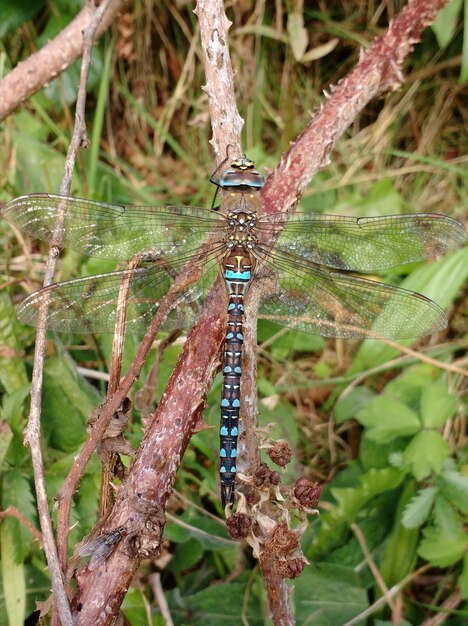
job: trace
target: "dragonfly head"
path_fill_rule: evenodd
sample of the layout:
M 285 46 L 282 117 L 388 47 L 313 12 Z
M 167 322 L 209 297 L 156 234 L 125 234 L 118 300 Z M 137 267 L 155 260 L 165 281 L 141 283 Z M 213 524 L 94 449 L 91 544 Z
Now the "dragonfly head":
M 225 170 L 217 183 L 220 188 L 243 191 L 254 190 L 259 190 L 264 186 L 265 182 L 264 178 L 259 170 L 255 169 L 254 163 L 244 155 L 231 163 L 231 167 Z

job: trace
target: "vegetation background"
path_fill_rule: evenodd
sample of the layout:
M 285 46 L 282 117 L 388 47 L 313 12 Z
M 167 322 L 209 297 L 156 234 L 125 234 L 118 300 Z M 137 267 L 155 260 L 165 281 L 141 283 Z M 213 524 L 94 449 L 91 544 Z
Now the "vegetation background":
M 325 485 L 318 518 L 312 518 L 302 546 L 311 563 L 293 584 L 297 624 L 332 625 L 357 624 L 460 625 L 468 618 L 468 566 L 466 525 L 468 510 L 468 451 L 466 445 L 467 378 L 449 367 L 466 365 L 468 248 L 435 262 L 397 268 L 380 278 L 426 294 L 450 312 L 450 325 L 442 334 L 416 341 L 417 356 L 380 342 L 341 342 L 279 330 L 268 323 L 259 323 L 258 382 L 262 426 L 275 422 L 275 434 L 293 445 L 293 459 L 287 471 L 291 482 L 302 474 Z M 211 133 L 196 17 L 190 1 L 135 0 L 94 49 L 87 108 L 90 149 L 79 154 L 72 194 L 115 203 L 148 204 L 186 203 L 210 207 L 212 192 L 207 178 L 215 166 L 209 143 Z M 359 115 L 301 201 L 301 210 L 360 216 L 429 211 L 466 219 L 467 173 L 466 141 L 468 52 L 461 0 L 452 0 L 409 57 L 403 89 L 371 104 Z M 385 27 L 404 2 L 239 2 L 228 4 L 232 61 L 237 73 L 238 108 L 245 120 L 243 141 L 246 152 L 264 171 L 273 166 L 325 97 L 323 92 L 351 70 L 359 55 Z M 228 538 L 217 494 L 218 413 L 221 379 L 217 378 L 209 397 L 204 420 L 214 428 L 195 434 L 184 460 L 170 505 L 164 552 L 158 562 L 146 562 L 122 606 L 130 624 L 164 624 L 155 596 L 160 584 L 174 624 L 266 624 L 268 620 L 260 572 L 247 550 Z M 1 509 L 15 506 L 37 526 L 29 452 L 21 443 L 27 417 L 34 330 L 15 321 L 14 305 L 41 285 L 45 247 L 0 223 L 0 407 Z M 79 61 L 10 116 L 0 127 L 0 201 L 31 192 L 57 192 L 71 132 L 79 69 Z M 111 337 L 51 336 L 44 386 L 43 431 L 47 481 L 51 502 L 86 435 L 86 418 L 105 395 L 105 383 L 88 374 L 103 369 L 110 356 Z M 35 601 L 48 597 L 50 585 L 40 547 L 23 524 L 8 516 L 0 525 L 2 586 L 0 624 L 20 624 L 34 613 Z M 82 1 L 0 0 L 0 72 L 1 76 L 57 34 L 81 9 Z M 89 468 L 75 500 L 73 540 L 78 542 L 97 521 L 100 469 L 96 458 Z M 64 251 L 57 281 L 114 269 L 113 265 Z M 165 351 L 159 377 L 158 398 L 162 393 L 181 349 L 177 343 Z M 134 409 L 127 437 L 136 448 L 142 435 L 141 415 Z M 127 338 L 125 363 L 132 361 L 138 340 Z

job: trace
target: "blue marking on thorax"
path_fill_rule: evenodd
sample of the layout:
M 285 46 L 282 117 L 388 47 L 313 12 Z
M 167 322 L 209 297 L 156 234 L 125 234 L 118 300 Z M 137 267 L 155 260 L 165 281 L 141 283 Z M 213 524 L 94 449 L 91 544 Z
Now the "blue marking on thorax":
M 225 274 L 226 281 L 227 280 L 232 280 L 236 279 L 245 280 L 249 280 L 251 276 L 251 272 L 249 271 L 242 271 L 244 272 L 238 271 L 238 272 L 231 270 L 226 269 Z

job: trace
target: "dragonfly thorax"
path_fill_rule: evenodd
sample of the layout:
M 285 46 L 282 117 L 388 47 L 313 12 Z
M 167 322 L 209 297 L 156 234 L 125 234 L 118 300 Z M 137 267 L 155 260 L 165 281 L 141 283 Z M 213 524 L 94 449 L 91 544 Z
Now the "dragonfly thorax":
M 253 249 L 257 241 L 256 230 L 256 213 L 248 211 L 230 211 L 227 216 L 229 230 L 224 240 L 227 247 L 231 249 L 235 247 L 239 247 L 245 249 Z
M 244 156 L 232 162 L 231 167 L 225 170 L 217 183 L 223 189 L 255 190 L 259 190 L 264 186 L 265 182 L 264 178 L 259 170 L 255 169 L 254 162 Z

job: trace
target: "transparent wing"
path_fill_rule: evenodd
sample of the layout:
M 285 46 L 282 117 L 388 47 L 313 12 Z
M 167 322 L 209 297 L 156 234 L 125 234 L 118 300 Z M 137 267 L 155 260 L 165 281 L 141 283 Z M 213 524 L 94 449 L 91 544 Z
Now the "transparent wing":
M 160 255 L 185 254 L 187 250 L 199 245 L 213 228 L 223 229 L 225 222 L 218 214 L 202 208 L 179 206 L 159 207 L 114 205 L 71 197 L 45 194 L 33 194 L 14 199 L 3 208 L 1 215 L 24 232 L 47 242 L 69 248 L 90 256 L 112 259 L 127 260 L 140 253 L 146 253 L 154 257 Z
M 125 300 L 127 307 L 126 333 L 133 334 L 145 332 L 169 290 L 171 307 L 162 328 L 166 329 L 190 327 L 196 318 L 201 301 L 219 272 L 218 256 L 222 250 L 221 245 L 207 257 L 194 256 L 190 258 L 178 259 L 172 263 L 144 263 L 137 268 L 96 275 L 53 284 L 30 295 L 17 308 L 18 318 L 26 324 L 36 325 L 39 305 L 48 300 L 48 328 L 59 332 L 88 333 L 113 333 L 118 309 Z
M 259 310 L 259 317 L 302 331 L 330 337 L 355 338 L 371 337 L 375 338 L 400 339 L 421 336 L 442 330 L 447 325 L 447 318 L 443 310 L 429 299 L 417 293 L 323 268 L 295 257 L 277 254 L 271 257 L 265 256 L 260 258 L 259 275 L 263 266 L 267 268 L 266 293 Z
M 454 219 L 441 215 L 429 213 L 359 218 L 340 216 L 303 214 L 299 213 L 291 216 L 285 224 L 277 242 L 276 249 L 281 252 L 292 253 L 308 261 L 335 268 L 363 272 L 380 271 L 403 264 L 420 261 L 429 258 L 433 258 L 461 245 L 468 237 L 463 225 Z M 262 216 L 259 222 L 259 231 L 269 231 L 277 227 L 278 215 Z

